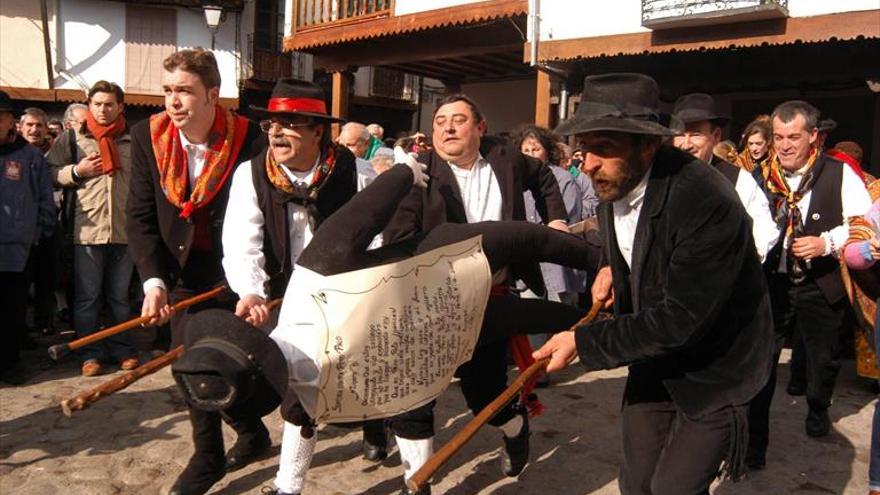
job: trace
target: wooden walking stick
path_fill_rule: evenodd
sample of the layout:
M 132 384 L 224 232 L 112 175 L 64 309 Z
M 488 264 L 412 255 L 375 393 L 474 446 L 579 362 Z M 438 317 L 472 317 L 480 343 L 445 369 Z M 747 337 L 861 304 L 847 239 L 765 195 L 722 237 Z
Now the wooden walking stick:
M 52 359 L 57 360 L 75 350 L 94 343 L 103 339 L 129 330 L 140 326 L 149 322 L 153 318 L 149 316 L 141 316 L 116 325 L 70 342 L 51 346 L 47 351 Z M 172 308 L 174 312 L 180 311 L 194 305 L 213 298 L 217 296 L 228 288 L 224 285 L 174 304 Z
M 135 369 L 113 378 L 101 384 L 94 388 L 82 393 L 71 399 L 66 399 L 61 402 L 61 407 L 64 414 L 69 417 L 75 412 L 86 408 L 101 399 L 127 387 L 144 377 L 154 373 L 176 361 L 184 353 L 184 347 L 181 345 L 158 357 L 141 365 Z M 281 303 L 284 299 L 278 298 L 267 303 L 267 309 L 271 311 Z
M 544 358 L 536 361 L 521 373 L 517 377 L 511 385 L 478 414 L 460 431 L 428 460 L 413 476 L 406 480 L 406 484 L 411 492 L 416 493 L 421 490 L 435 472 L 444 464 L 474 436 L 479 429 L 493 417 L 516 396 L 527 382 L 537 374 L 543 372 L 551 358 Z M 606 301 L 600 300 L 595 302 L 586 316 L 569 329 L 573 331 L 576 327 L 590 323 L 597 315 Z

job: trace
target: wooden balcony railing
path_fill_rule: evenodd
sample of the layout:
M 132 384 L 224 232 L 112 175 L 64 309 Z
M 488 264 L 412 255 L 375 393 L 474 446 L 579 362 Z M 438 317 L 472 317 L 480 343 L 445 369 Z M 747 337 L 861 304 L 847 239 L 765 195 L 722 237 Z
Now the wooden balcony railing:
M 287 53 L 282 51 L 283 38 L 279 36 L 274 39 L 269 40 L 262 36 L 252 33 L 247 36 L 247 56 L 242 58 L 242 65 L 244 78 L 267 82 L 273 82 L 280 78 L 289 77 L 305 77 L 301 52 Z
M 294 32 L 299 31 L 373 18 L 391 16 L 393 11 L 393 0 L 294 0 Z

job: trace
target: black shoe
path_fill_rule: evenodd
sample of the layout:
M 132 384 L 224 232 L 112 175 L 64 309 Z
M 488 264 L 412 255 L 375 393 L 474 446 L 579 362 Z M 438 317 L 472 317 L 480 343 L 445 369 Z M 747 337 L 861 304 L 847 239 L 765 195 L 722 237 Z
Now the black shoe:
M 501 464 L 502 470 L 505 475 L 510 477 L 517 476 L 524 468 L 528 462 L 529 454 L 529 433 L 528 410 L 523 406 L 518 403 L 515 407 L 522 418 L 523 424 L 520 433 L 515 437 L 509 438 L 503 434 L 504 447 L 501 453 Z
M 301 495 L 298 493 L 293 493 L 285 492 L 280 489 L 268 486 L 263 486 L 260 491 L 261 495 Z
M 223 462 L 222 458 L 212 460 L 208 460 L 198 454 L 194 454 L 186 467 L 169 491 L 169 495 L 202 495 L 208 491 L 218 481 L 224 477 Z
M 233 446 L 226 454 L 225 459 L 225 468 L 226 472 L 232 472 L 240 469 L 255 461 L 267 456 L 271 447 L 271 440 L 267 430 L 265 435 L 257 437 L 259 440 L 246 440 L 240 437 Z
M 789 382 L 789 383 L 786 389 L 787 394 L 791 396 L 804 396 L 806 392 L 806 388 L 805 384 L 794 382 Z
M 408 487 L 404 486 L 401 491 L 399 495 L 431 495 L 431 484 L 426 484 L 417 492 L 412 492 Z
M 816 438 L 828 435 L 830 430 L 830 420 L 827 409 L 816 409 L 810 408 L 805 423 L 806 434 L 810 437 Z
M 384 420 L 366 422 L 363 427 L 363 444 L 362 446 L 363 458 L 372 462 L 379 462 L 387 458 L 387 447 L 388 439 L 386 431 L 386 425 Z

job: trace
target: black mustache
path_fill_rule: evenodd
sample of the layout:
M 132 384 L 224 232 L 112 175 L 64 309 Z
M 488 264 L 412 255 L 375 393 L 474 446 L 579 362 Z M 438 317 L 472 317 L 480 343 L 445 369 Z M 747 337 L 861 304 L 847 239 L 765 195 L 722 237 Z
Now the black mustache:
M 290 147 L 290 143 L 287 140 L 283 139 L 270 139 L 270 144 L 275 147 Z

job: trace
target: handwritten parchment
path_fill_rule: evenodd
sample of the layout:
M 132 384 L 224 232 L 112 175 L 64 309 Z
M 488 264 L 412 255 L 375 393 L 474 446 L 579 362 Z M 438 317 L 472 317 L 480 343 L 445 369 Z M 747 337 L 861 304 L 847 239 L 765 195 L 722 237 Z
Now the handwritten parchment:
M 323 319 L 324 326 L 319 328 L 319 389 L 314 419 L 320 423 L 344 422 L 389 417 L 431 401 L 447 387 L 457 367 L 470 359 L 477 341 L 491 285 L 491 273 L 478 236 L 471 239 L 443 247 L 404 261 L 326 278 L 327 284 L 313 295 Z

